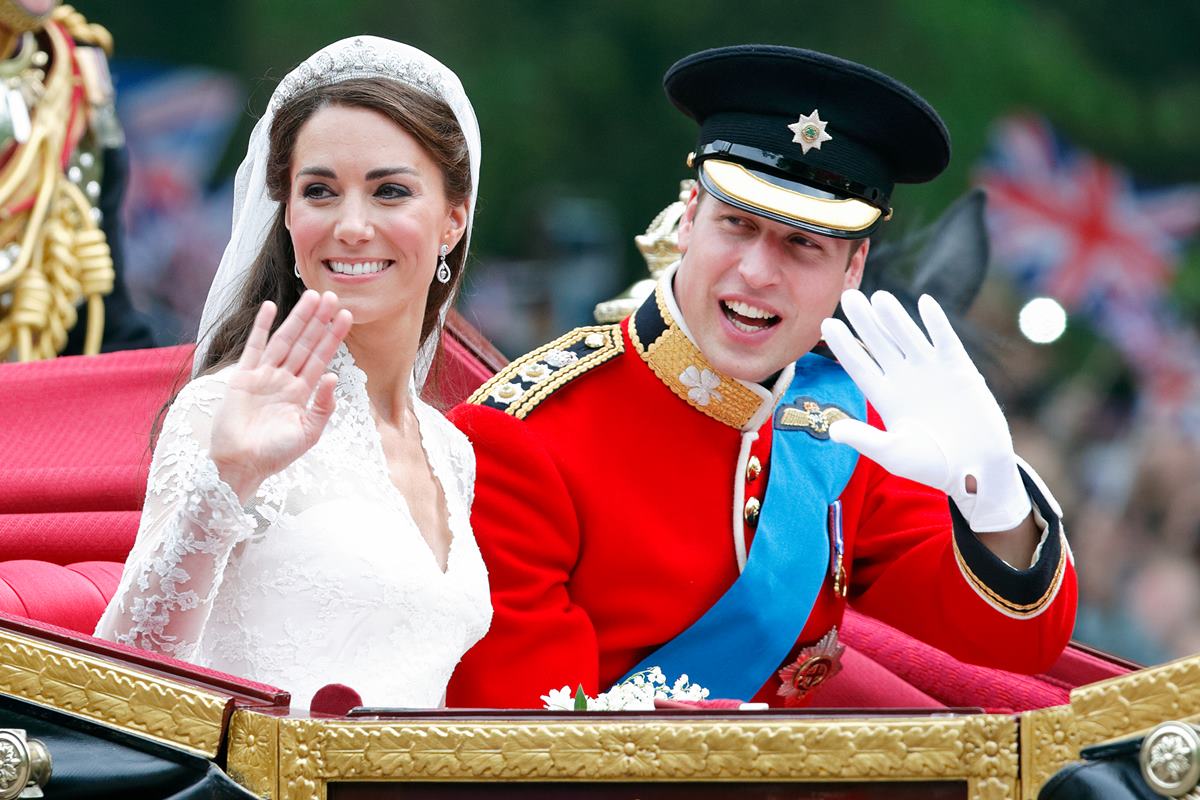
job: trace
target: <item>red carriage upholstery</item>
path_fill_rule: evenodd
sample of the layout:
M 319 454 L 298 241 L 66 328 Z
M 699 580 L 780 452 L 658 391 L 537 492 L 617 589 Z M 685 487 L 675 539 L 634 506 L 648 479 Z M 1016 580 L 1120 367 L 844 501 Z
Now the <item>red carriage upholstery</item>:
M 190 363 L 190 348 L 168 348 L 0 366 L 0 569 L 0 610 L 84 631 L 93 626 L 115 588 L 121 567 L 135 536 L 150 461 L 149 432 L 153 419 Z
M 5 615 L 35 621 L 47 628 L 89 634 L 115 590 L 125 557 L 135 538 L 150 460 L 149 431 L 162 405 L 189 374 L 191 347 L 185 346 L 0 366 L 0 625 Z M 850 612 L 845 619 L 842 640 L 848 645 L 843 672 L 820 689 L 814 703 L 827 707 L 978 707 L 1002 713 L 1065 703 L 1071 687 L 1124 673 L 1131 667 L 1072 647 L 1049 675 L 1025 676 L 966 665 L 875 620 Z M 463 399 L 503 364 L 503 357 L 463 320 L 453 316 L 425 395 L 443 409 Z

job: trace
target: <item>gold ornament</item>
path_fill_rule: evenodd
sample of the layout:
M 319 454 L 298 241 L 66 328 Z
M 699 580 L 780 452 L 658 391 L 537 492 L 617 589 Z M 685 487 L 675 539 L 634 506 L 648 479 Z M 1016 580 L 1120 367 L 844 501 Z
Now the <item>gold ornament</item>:
M 84 353 L 99 353 L 104 321 L 103 296 L 111 292 L 115 278 L 109 245 L 99 226 L 99 213 L 85 192 L 99 193 L 97 155 L 82 144 L 91 106 L 72 106 L 76 85 L 69 34 L 83 43 L 111 49 L 111 38 L 102 27 L 90 24 L 69 5 L 54 9 L 42 32 L 49 58 L 38 63 L 37 53 L 20 78 L 30 111 L 30 127 L 23 141 L 18 140 L 6 163 L 0 169 L 0 359 L 25 361 L 55 357 L 66 344 L 67 334 L 77 321 L 77 306 L 85 300 L 89 309 Z M 61 161 L 69 145 L 75 149 L 73 160 L 64 168 Z

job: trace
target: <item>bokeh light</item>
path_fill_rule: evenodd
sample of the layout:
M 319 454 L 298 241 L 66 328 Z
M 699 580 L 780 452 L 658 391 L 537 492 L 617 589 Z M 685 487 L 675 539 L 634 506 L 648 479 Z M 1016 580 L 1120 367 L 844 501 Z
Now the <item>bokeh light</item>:
M 1021 309 L 1018 316 L 1018 323 L 1021 333 L 1032 342 L 1039 344 L 1049 344 L 1061 337 L 1067 327 L 1067 314 L 1061 305 L 1052 298 L 1044 297 L 1030 299 Z

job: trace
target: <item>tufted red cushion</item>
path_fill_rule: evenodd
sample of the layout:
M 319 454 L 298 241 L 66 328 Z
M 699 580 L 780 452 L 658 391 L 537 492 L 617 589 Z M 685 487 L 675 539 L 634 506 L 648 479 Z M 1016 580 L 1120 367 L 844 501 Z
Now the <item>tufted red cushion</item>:
M 60 564 L 67 564 L 82 558 L 123 562 L 132 546 L 140 518 L 140 508 L 121 511 L 73 511 L 53 510 L 53 506 L 47 506 L 46 512 L 34 514 L 6 514 L 0 511 L 0 539 L 3 543 L 0 559 L 35 559 Z
M 841 659 L 842 670 L 814 691 L 808 705 L 813 708 L 943 708 L 949 705 L 934 698 L 924 691 L 891 671 L 852 644 L 847 644 Z
M 1124 674 L 1134 666 L 1088 653 L 1072 645 L 1049 674 L 1033 676 L 986 668 L 962 662 L 877 620 L 848 610 L 843 622 L 842 640 L 876 662 L 895 678 L 926 693 L 936 701 L 950 707 L 981 707 L 990 712 L 1006 713 L 1069 703 L 1069 690 L 1075 686 Z
M 136 533 L 150 459 L 149 436 L 154 418 L 190 365 L 190 347 L 179 347 L 57 359 L 45 362 L 0 365 L 0 471 L 0 559 L 11 562 L 3 572 L 11 590 L 18 584 L 27 615 L 90 631 L 88 619 L 100 596 L 96 587 L 79 572 L 70 575 L 32 566 L 27 559 L 64 565 L 88 561 L 124 562 Z M 71 597 L 36 596 L 56 592 L 80 592 L 74 608 Z
M 0 611 L 39 620 L 50 621 L 69 629 L 90 634 L 114 592 L 121 573 L 122 564 L 117 562 L 82 562 L 65 566 L 36 560 L 0 561 Z

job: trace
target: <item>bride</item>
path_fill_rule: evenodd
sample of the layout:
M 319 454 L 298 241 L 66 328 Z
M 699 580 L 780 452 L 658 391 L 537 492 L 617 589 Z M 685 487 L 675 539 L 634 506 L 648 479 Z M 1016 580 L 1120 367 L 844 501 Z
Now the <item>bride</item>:
M 171 405 L 156 444 L 140 528 L 116 594 L 99 622 L 95 635 L 289 689 L 302 706 L 326 683 L 347 683 L 370 705 L 429 707 L 442 704 L 447 681 L 463 653 L 487 631 L 491 617 L 487 575 L 469 524 L 475 457 L 465 437 L 418 396 L 464 266 L 477 188 L 481 144 L 474 112 L 454 73 L 418 49 L 364 35 L 327 46 L 282 79 L 254 132 L 236 180 L 233 232 L 205 306 L 193 375 Z

